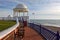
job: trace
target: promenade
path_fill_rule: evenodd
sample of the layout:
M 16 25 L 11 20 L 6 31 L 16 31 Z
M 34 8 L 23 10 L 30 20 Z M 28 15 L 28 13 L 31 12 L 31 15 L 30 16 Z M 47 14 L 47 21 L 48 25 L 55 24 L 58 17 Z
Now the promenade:
M 23 40 L 43 40 L 45 39 L 34 30 L 28 27 L 23 28 L 25 29 L 25 32 Z
M 24 27 L 25 31 L 24 30 L 24 35 L 23 39 L 20 39 L 20 37 L 17 37 L 16 40 L 43 40 L 45 39 L 34 30 L 28 27 Z

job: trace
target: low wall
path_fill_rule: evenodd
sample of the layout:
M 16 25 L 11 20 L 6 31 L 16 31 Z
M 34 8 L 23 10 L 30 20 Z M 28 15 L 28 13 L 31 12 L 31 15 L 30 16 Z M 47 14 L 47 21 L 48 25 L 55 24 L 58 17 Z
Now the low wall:
M 12 26 L 12 27 L 5 30 L 1 32 L 0 33 L 0 40 L 14 40 L 14 34 L 18 31 L 19 23 L 15 24 L 17 25 Z

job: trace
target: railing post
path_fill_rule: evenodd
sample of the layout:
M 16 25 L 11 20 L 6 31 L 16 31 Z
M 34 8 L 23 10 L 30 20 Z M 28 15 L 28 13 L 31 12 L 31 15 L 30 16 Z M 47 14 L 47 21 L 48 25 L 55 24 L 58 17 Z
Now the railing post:
M 15 29 L 14 31 L 14 40 L 15 40 L 16 36 L 15 33 Z
M 56 38 L 56 40 L 59 40 L 59 31 L 57 31 Z
M 40 34 L 41 32 L 41 23 L 40 25 Z

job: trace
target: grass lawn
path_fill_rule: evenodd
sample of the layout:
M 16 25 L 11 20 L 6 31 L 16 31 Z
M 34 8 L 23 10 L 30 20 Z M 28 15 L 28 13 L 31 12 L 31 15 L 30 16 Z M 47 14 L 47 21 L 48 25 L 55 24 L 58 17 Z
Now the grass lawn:
M 7 20 L 3 21 L 5 20 L 0 20 L 0 31 L 2 31 L 16 24 L 16 21 Z

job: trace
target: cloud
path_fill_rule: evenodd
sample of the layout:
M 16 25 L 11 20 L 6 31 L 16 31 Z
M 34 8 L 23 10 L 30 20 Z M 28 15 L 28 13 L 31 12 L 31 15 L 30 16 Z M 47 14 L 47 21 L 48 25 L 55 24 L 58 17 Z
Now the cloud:
M 39 18 L 53 18 L 51 17 L 56 18 L 54 17 L 59 18 L 60 12 L 60 0 L 0 0 L 0 9 L 2 9 L 4 10 L 0 10 L 0 14 L 1 12 L 0 16 L 3 15 L 1 16 L 5 15 L 4 16 L 6 15 L 7 17 L 8 14 L 12 14 L 12 10 L 16 5 L 20 3 L 23 3 L 27 5 L 30 11 L 29 10 L 29 15 L 31 19 L 33 16 L 32 13 L 35 12 L 35 16 Z M 7 10 L 7 9 L 11 9 L 11 10 Z M 30 16 L 31 14 L 32 16 Z M 6 13 L 7 14 L 5 14 L 5 13 Z M 40 14 L 40 15 L 39 16 L 39 14 Z
M 18 4 L 18 2 L 11 0 L 0 0 L 0 8 L 12 9 L 13 8 Z
M 0 17 L 8 17 L 6 16 L 11 15 L 12 16 L 13 15 L 13 11 L 8 9 L 0 9 Z

